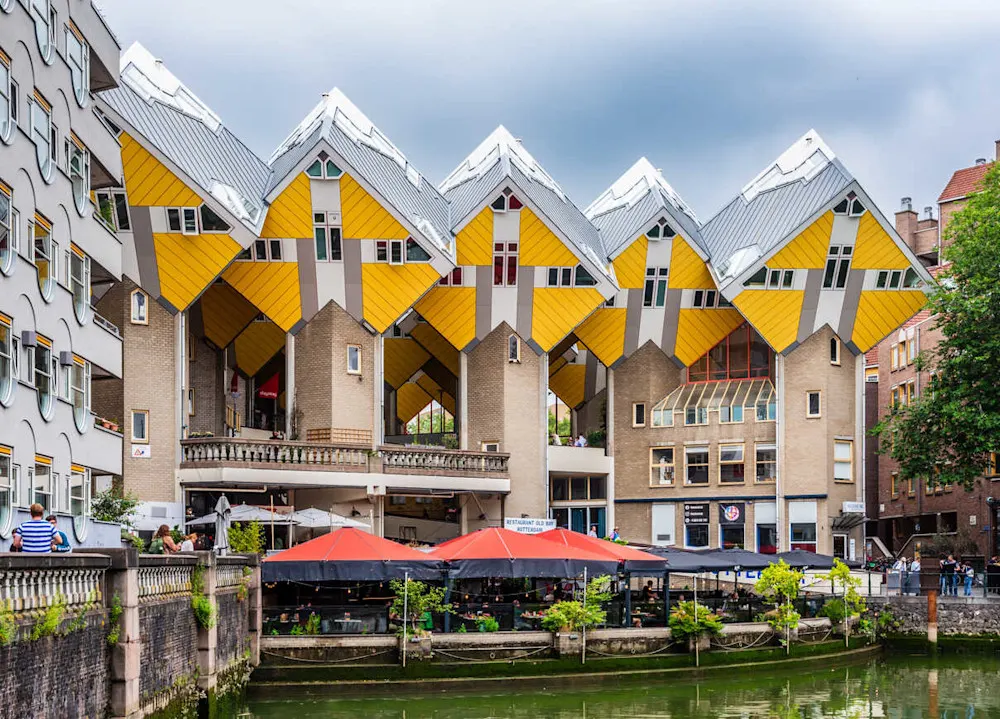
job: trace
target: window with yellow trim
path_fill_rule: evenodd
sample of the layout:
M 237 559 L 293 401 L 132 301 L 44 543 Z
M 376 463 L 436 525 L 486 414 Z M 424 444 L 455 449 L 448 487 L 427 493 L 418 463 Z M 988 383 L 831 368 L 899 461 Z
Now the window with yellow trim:
M 849 440 L 834 440 L 834 447 L 833 459 L 834 469 L 834 480 L 838 482 L 854 482 L 853 469 L 853 441 Z
M 986 469 L 984 473 L 986 477 L 996 477 L 1000 476 L 1000 465 L 998 465 L 998 452 L 990 452 L 987 456 L 987 462 Z
M 652 447 L 650 450 L 650 482 L 651 486 L 673 486 L 675 469 L 674 460 L 674 447 Z
M 897 472 L 893 472 L 890 477 L 890 481 L 891 495 L 894 499 L 899 497 L 899 480 Z

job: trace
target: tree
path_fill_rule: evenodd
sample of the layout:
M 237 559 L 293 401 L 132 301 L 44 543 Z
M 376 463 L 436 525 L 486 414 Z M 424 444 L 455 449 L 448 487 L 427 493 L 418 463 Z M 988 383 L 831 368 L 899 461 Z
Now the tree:
M 564 628 L 574 631 L 606 623 L 607 613 L 601 606 L 611 599 L 610 575 L 601 575 L 590 580 L 585 589 L 583 601 L 562 601 L 556 603 L 546 611 L 542 619 L 543 628 L 550 631 L 558 631 Z
M 953 215 L 944 236 L 951 243 L 944 253 L 949 265 L 938 277 L 939 283 L 929 301 L 929 308 L 936 316 L 936 327 L 942 331 L 943 339 L 933 351 L 922 352 L 917 359 L 917 369 L 933 372 L 928 386 L 911 405 L 893 408 L 874 430 L 889 444 L 888 454 L 899 463 L 900 479 L 924 478 L 936 484 L 957 484 L 970 489 L 986 468 L 990 453 L 1000 451 L 1000 385 L 994 373 L 1000 364 L 1000 177 L 1000 163 L 996 163 L 984 177 L 980 191 L 971 197 L 965 207 Z
M 786 651 L 790 651 L 788 638 L 790 630 L 798 627 L 800 616 L 791 603 L 798 596 L 803 573 L 792 568 L 782 559 L 776 564 L 771 564 L 763 570 L 755 586 L 756 591 L 775 606 L 774 612 L 770 614 L 768 621 L 774 631 L 784 635 L 782 641 L 786 646 Z
M 411 622 L 413 633 L 419 633 L 418 624 L 426 613 L 450 613 L 454 611 L 452 605 L 444 602 L 445 589 L 441 587 L 434 587 L 422 582 L 414 580 L 391 580 L 390 586 L 395 595 L 390 611 L 391 613 Z
M 246 523 L 233 523 L 229 528 L 228 538 L 230 551 L 235 554 L 253 555 L 264 556 L 266 549 L 265 529 L 256 519 Z

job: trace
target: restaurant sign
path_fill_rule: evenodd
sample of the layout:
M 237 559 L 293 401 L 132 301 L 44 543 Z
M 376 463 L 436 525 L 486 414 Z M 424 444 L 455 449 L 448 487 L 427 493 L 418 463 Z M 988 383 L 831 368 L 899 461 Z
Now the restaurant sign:
M 745 523 L 745 503 L 720 503 L 719 508 L 719 522 L 723 525 L 741 525 Z
M 504 520 L 504 528 L 526 534 L 536 534 L 556 528 L 556 520 L 544 518 L 518 518 L 506 517 Z
M 684 506 L 684 520 L 685 524 L 709 524 L 710 518 L 710 505 L 707 503 L 686 503 Z

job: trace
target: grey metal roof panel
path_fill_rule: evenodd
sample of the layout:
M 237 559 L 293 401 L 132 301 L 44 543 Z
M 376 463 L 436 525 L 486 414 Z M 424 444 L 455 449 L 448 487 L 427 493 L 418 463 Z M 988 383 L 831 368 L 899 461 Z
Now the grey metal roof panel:
M 658 188 L 652 188 L 645 193 L 641 199 L 628 206 L 620 206 L 608 211 L 594 216 L 590 221 L 599 229 L 608 256 L 612 257 L 637 237 L 651 221 L 660 215 L 665 215 L 672 219 L 675 231 L 693 242 L 701 249 L 707 253 L 700 227 L 688 214 L 677 210 Z
M 748 203 L 741 193 L 702 226 L 701 233 L 714 265 L 719 268 L 738 250 L 756 245 L 761 255 L 765 255 L 773 249 L 799 225 L 850 184 L 853 179 L 838 161 L 834 160 L 809 181 L 798 180 L 761 192 Z
M 311 135 L 304 141 L 278 157 L 271 165 L 271 173 L 262 196 L 268 196 L 287 176 L 305 157 L 315 152 L 315 145 L 321 137 L 323 128 L 318 125 Z
M 448 201 L 421 175 L 418 183 L 412 182 L 405 171 L 395 160 L 368 146 L 357 142 L 334 123 L 328 123 L 329 128 L 324 137 L 336 151 L 368 181 L 378 193 L 400 213 L 415 224 L 418 218 L 425 220 L 434 228 L 443 250 L 449 246 L 450 233 Z
M 448 190 L 445 195 L 451 206 L 451 226 L 453 230 L 469 213 L 475 211 L 476 207 L 494 200 L 489 195 L 507 176 L 506 163 L 498 162 L 486 172 Z
M 214 180 L 232 186 L 246 198 L 259 206 L 271 169 L 223 125 L 215 132 L 197 119 L 155 100 L 149 102 L 124 83 L 118 87 L 101 93 L 101 99 L 131 125 L 147 140 L 186 173 L 206 191 L 210 192 Z

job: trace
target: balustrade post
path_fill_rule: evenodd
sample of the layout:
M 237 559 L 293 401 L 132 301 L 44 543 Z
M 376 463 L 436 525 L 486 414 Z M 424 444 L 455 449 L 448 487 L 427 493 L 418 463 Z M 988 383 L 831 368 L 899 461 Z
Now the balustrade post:
M 113 607 L 116 601 L 120 603 L 122 610 L 119 620 L 118 642 L 112 648 L 110 713 L 114 717 L 134 717 L 140 710 L 141 635 L 139 613 L 138 555 L 135 548 L 102 550 L 111 558 L 111 565 L 106 575 L 107 594 L 104 603 L 108 607 Z
M 214 689 L 217 681 L 216 666 L 216 652 L 218 640 L 218 628 L 217 623 L 210 628 L 198 627 L 198 664 L 199 670 L 198 685 L 203 690 Z M 217 581 L 216 558 L 214 553 L 210 551 L 198 551 L 197 555 L 199 564 L 206 568 L 203 574 L 204 594 L 214 607 L 218 607 L 216 593 Z

